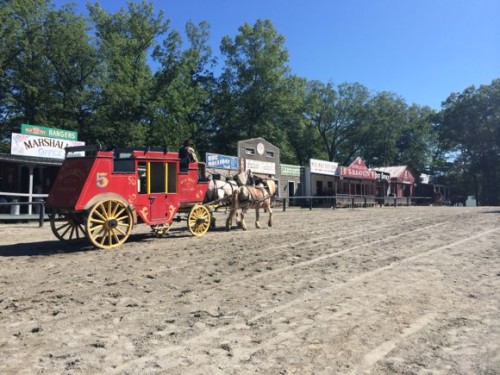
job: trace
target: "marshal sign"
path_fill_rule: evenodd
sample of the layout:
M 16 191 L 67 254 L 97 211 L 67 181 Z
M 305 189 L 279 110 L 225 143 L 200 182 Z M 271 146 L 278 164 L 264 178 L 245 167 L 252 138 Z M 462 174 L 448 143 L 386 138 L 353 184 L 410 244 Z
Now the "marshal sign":
M 48 158 L 65 159 L 65 147 L 84 145 L 86 143 L 79 141 L 74 141 L 50 138 L 28 135 L 24 134 L 12 133 L 11 148 L 11 155 L 21 155 Z

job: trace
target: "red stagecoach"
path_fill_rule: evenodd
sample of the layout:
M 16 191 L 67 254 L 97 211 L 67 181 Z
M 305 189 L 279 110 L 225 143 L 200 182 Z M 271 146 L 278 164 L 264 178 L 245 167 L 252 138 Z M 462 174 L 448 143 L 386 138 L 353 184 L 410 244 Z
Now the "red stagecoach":
M 189 231 L 197 237 L 207 233 L 210 225 L 211 213 L 207 206 L 202 204 L 209 183 L 205 178 L 205 163 L 192 163 L 179 159 L 178 153 L 155 150 L 123 150 L 103 151 L 94 146 L 67 147 L 67 156 L 58 174 L 46 203 L 50 218 L 51 228 L 56 237 L 63 241 L 73 241 L 86 239 L 99 248 L 108 249 L 120 246 L 127 240 L 134 225 L 141 223 L 147 224 L 159 235 L 166 233 L 174 220 L 179 221 L 186 219 Z

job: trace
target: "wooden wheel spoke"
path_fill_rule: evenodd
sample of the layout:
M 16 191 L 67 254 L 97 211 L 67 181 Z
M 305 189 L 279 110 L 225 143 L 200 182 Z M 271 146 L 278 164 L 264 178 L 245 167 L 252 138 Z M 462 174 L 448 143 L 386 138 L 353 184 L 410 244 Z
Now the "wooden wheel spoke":
M 118 227 L 113 228 L 115 229 L 115 231 L 119 232 L 121 235 L 126 236 L 126 232 L 123 231 Z
M 113 238 L 114 238 L 116 243 L 120 242 L 120 240 L 116 232 L 118 232 L 114 230 L 112 232 Z
M 124 222 L 128 220 L 129 218 L 129 216 L 127 215 L 119 217 L 117 217 L 116 220 L 121 223 L 122 222 Z
M 89 231 L 92 233 L 96 231 L 98 229 L 102 231 L 102 230 L 104 227 L 104 225 L 97 225 L 95 226 L 91 226 L 93 227 L 89 228 Z
M 106 213 L 107 213 L 108 217 L 111 217 L 112 215 L 112 211 L 114 210 L 113 208 L 112 201 L 108 201 Z
M 75 225 L 75 230 L 76 238 L 78 239 L 82 238 L 80 236 L 80 233 L 81 229 L 79 225 Z M 83 232 L 82 233 L 83 235 Z
M 75 230 L 75 228 L 72 224 L 71 227 L 70 233 L 68 239 L 70 239 L 70 240 L 74 238 Z
M 117 247 L 125 242 L 129 236 L 132 228 L 133 223 L 131 211 L 125 204 L 118 200 L 111 199 L 96 204 L 90 211 L 87 220 L 88 236 L 91 242 L 96 246 L 100 248 L 107 249 Z
M 119 212 L 115 212 L 113 215 L 114 218 L 115 216 L 115 218 L 120 215 L 127 210 L 124 208 L 122 208 Z
M 63 230 L 62 229 L 67 227 L 71 225 L 71 221 L 70 223 L 69 221 L 65 223 L 56 228 L 57 231 Z
M 113 208 L 112 213 L 111 211 L 110 216 L 115 217 L 117 214 L 118 208 L 119 210 L 119 206 L 117 203 Z
M 107 219 L 107 217 L 105 216 L 100 212 L 96 209 L 94 212 L 94 214 L 95 214 L 101 219 L 105 222 Z M 95 220 L 95 218 L 91 218 L 94 220 Z
M 198 205 L 193 208 L 188 217 L 188 228 L 191 233 L 196 236 L 201 236 L 205 234 L 208 230 L 210 225 L 210 213 L 205 206 Z
M 68 232 L 72 229 L 71 225 L 68 225 L 66 229 L 61 233 L 60 232 L 61 237 L 63 237 L 64 238 Z

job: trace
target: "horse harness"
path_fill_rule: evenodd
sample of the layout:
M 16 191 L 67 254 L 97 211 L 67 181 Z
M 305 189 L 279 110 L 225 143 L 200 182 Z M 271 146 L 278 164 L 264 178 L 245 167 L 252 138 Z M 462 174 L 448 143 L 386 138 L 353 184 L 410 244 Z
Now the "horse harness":
M 266 199 L 271 198 L 271 196 L 267 188 L 267 186 L 244 186 L 247 188 L 248 192 L 248 198 L 244 201 L 239 203 L 246 203 L 243 205 L 248 206 L 253 204 L 257 204 L 265 201 Z M 263 195 L 260 199 L 255 199 L 248 188 L 250 187 L 254 187 L 252 188 L 258 189 L 262 191 Z

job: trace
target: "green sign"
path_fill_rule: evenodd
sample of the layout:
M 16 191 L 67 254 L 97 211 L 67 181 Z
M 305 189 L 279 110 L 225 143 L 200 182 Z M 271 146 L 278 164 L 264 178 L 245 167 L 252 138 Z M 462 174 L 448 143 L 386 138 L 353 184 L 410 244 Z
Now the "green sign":
M 51 128 L 43 126 L 25 124 L 21 124 L 21 133 L 24 134 L 39 136 L 43 137 L 47 137 L 59 139 L 76 141 L 78 138 L 78 134 L 77 132 L 60 129 L 55 128 Z
M 301 173 L 301 167 L 299 166 L 293 165 L 281 164 L 281 175 L 292 176 L 300 177 Z

